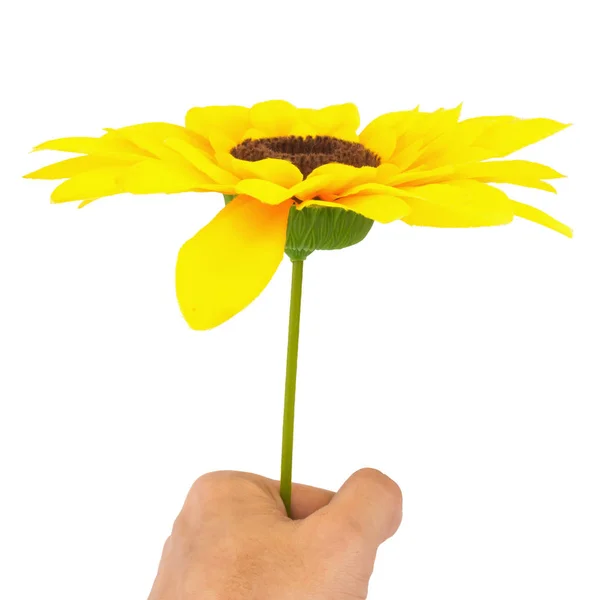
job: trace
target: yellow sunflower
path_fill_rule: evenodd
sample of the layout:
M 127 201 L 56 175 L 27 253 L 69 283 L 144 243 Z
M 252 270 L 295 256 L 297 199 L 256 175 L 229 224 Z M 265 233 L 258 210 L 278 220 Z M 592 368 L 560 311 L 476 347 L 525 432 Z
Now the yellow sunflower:
M 374 221 L 385 223 L 400 220 L 411 225 L 442 227 L 467 227 L 501 225 L 511 222 L 516 215 L 570 236 L 572 230 L 540 210 L 513 200 L 493 185 L 506 183 L 554 191 L 547 181 L 562 176 L 548 166 L 521 160 L 497 160 L 568 127 L 551 119 L 521 119 L 509 116 L 471 118 L 460 122 L 460 107 L 425 113 L 417 109 L 380 115 L 359 133 L 359 112 L 353 104 L 336 105 L 318 110 L 298 108 L 284 101 L 267 101 L 249 108 L 238 106 L 215 106 L 190 109 L 184 127 L 166 123 L 148 123 L 107 130 L 103 136 L 62 138 L 41 144 L 35 150 L 59 150 L 83 155 L 42 168 L 26 177 L 40 179 L 66 179 L 51 193 L 53 202 L 81 201 L 80 207 L 98 198 L 121 193 L 145 194 L 191 192 L 220 192 L 228 202 L 214 219 L 181 247 L 176 268 L 177 295 L 184 318 L 193 329 L 209 329 L 226 321 L 252 302 L 268 284 L 286 252 L 294 261 L 302 261 L 312 250 L 342 248 L 364 239 Z

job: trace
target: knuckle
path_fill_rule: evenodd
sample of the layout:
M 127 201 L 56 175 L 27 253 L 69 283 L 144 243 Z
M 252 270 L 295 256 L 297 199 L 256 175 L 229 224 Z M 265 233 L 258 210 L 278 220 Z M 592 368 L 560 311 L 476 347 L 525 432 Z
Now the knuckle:
M 222 486 L 224 482 L 231 477 L 231 472 L 227 471 L 216 471 L 201 475 L 192 485 L 189 493 L 189 497 L 196 500 L 202 500 L 213 494 L 216 489 Z

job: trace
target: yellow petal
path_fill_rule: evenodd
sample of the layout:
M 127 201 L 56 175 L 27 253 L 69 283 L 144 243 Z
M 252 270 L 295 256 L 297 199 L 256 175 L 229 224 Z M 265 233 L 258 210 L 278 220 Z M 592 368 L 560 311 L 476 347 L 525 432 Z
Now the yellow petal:
M 213 153 L 229 153 L 238 143 L 237 139 L 218 129 L 213 129 L 208 137 Z
M 383 194 L 360 194 L 362 195 L 348 196 L 339 199 L 338 203 L 343 206 L 368 218 L 383 223 L 389 223 L 393 221 L 402 219 L 410 213 L 410 206 L 401 198 Z
M 235 145 L 243 140 L 243 134 L 250 126 L 249 108 L 240 106 L 209 106 L 207 107 L 198 107 L 190 109 L 187 114 L 185 122 L 187 128 L 208 139 L 214 131 L 219 132 L 227 138 L 232 140 Z
M 298 109 L 290 103 L 280 100 L 274 100 L 255 104 L 250 110 L 250 120 L 253 127 L 263 132 L 268 136 L 288 136 L 299 119 Z
M 351 188 L 343 192 L 339 197 L 342 198 L 349 196 L 370 195 L 385 195 L 399 197 L 403 195 L 403 191 L 390 186 L 378 183 L 366 183 Z
M 350 210 L 349 208 L 341 204 L 337 201 L 325 201 L 318 199 L 314 200 L 308 200 L 296 205 L 295 208 L 299 211 L 309 207 L 323 207 L 336 208 L 346 210 Z
M 377 179 L 377 169 L 374 167 L 357 167 L 336 163 L 331 163 L 321 166 L 312 171 L 306 181 L 319 177 L 326 177 L 326 183 L 322 189 L 323 194 L 331 195 L 335 196 L 341 194 L 345 190 L 364 183 L 375 182 Z
M 546 138 L 570 126 L 553 120 L 540 118 L 532 119 L 521 119 L 514 117 L 481 117 L 473 120 L 484 126 L 483 132 L 473 141 L 473 146 L 484 149 L 488 154 L 489 159 L 503 157 L 524 147 Z
M 122 138 L 113 130 L 108 130 L 106 134 L 100 137 L 76 137 L 62 138 L 48 141 L 35 147 L 33 151 L 44 150 L 52 150 L 82 154 L 90 154 L 115 155 L 131 154 L 135 155 L 148 156 L 148 154 L 127 140 Z
M 94 199 L 124 192 L 119 180 L 128 167 L 106 167 L 76 175 L 60 184 L 54 191 L 51 196 L 52 201 L 57 203 L 70 201 Z
M 554 188 L 541 180 L 560 178 L 564 176 L 547 166 L 537 163 L 518 160 L 512 161 L 502 161 L 473 163 L 456 167 L 455 172 L 456 177 L 462 179 L 474 179 L 484 182 L 513 184 L 555 192 Z
M 422 118 L 420 113 L 416 110 L 410 111 L 401 111 L 385 114 L 378 117 L 368 124 L 360 134 L 360 142 L 380 156 L 383 161 L 387 161 L 394 153 L 397 147 L 398 137 L 406 131 L 415 120 Z
M 440 137 L 455 129 L 463 106 L 460 103 L 457 107 L 450 109 L 440 109 L 433 112 L 422 112 L 412 111 L 404 120 L 402 124 L 404 126 L 398 128 L 398 147 L 406 147 L 410 146 L 416 142 L 420 142 L 423 147 L 428 146 Z
M 199 330 L 210 329 L 226 321 L 249 305 L 266 287 L 282 260 L 285 246 L 288 214 L 292 202 L 277 206 L 269 206 L 244 196 L 238 196 L 223 209 L 210 223 L 184 244 L 179 253 L 176 271 L 176 288 L 179 304 L 184 317 L 191 328 Z
M 360 116 L 359 111 L 356 105 L 352 103 L 343 103 L 326 107 L 318 111 L 320 116 L 327 122 L 331 124 L 330 132 L 337 129 L 346 128 L 350 130 L 355 131 L 360 127 Z
M 377 167 L 376 168 L 376 181 L 382 184 L 386 184 L 395 177 L 399 176 L 403 172 L 396 165 L 389 163 L 384 163 Z
M 396 127 L 400 119 L 400 113 L 389 113 L 379 117 L 370 123 L 359 135 L 360 143 L 377 154 L 383 161 L 387 161 L 393 154 L 396 147 L 396 142 L 397 136 L 396 131 Z
M 24 178 L 53 180 L 56 179 L 66 179 L 85 172 L 98 169 L 104 167 L 124 166 L 128 164 L 132 164 L 144 158 L 116 160 L 118 159 L 93 155 L 73 158 L 49 165 L 29 174 L 24 176 Z
M 208 183 L 206 184 L 200 184 L 195 187 L 193 191 L 206 192 L 217 192 L 222 194 L 231 195 L 236 195 L 236 189 L 235 191 L 236 184 L 228 184 Z
M 396 150 L 393 155 L 389 159 L 390 163 L 394 165 L 401 172 L 405 171 L 411 167 L 422 155 L 424 151 L 422 140 L 417 140 L 408 145 L 403 144 L 397 145 Z
M 517 216 L 547 227 L 568 237 L 573 238 L 573 232 L 571 228 L 542 211 L 529 205 L 521 203 L 515 201 L 511 201 L 514 209 L 514 214 Z
M 487 125 L 476 119 L 470 119 L 458 123 L 425 145 L 422 140 L 416 140 L 414 144 L 419 145 L 420 149 L 415 147 L 412 151 L 413 155 L 412 160 L 406 167 L 424 165 L 429 169 L 450 164 L 458 164 L 467 162 L 483 160 L 489 158 L 488 153 L 479 148 L 473 147 L 474 140 L 478 138 Z M 408 160 L 410 156 L 403 156 L 399 161 Z M 407 149 L 405 154 L 410 154 L 411 150 Z M 392 157 L 393 160 L 400 157 Z
M 408 171 L 390 179 L 386 184 L 390 186 L 412 186 L 423 185 L 431 183 L 435 183 L 452 179 L 466 179 L 467 177 L 455 177 L 456 169 L 452 166 L 444 166 L 436 169 L 426 170 L 414 170 Z
M 307 137 L 311 136 L 314 137 L 319 135 L 317 127 L 308 122 L 302 121 L 298 121 L 292 128 L 289 133 L 290 136 Z
M 232 156 L 231 163 L 233 171 L 239 178 L 260 179 L 272 182 L 287 188 L 291 187 L 302 181 L 303 176 L 300 170 L 293 164 L 287 160 L 270 158 L 264 159 L 257 161 L 248 161 L 237 159 Z
M 323 175 L 313 176 L 314 171 L 308 178 L 294 186 L 290 191 L 293 197 L 303 200 L 309 200 L 325 192 L 335 179 L 332 175 Z
M 346 103 L 344 104 L 334 105 L 319 109 L 299 109 L 300 118 L 314 128 L 315 133 L 310 135 L 332 136 L 346 139 L 350 137 L 356 138 L 356 131 L 360 124 L 360 117 L 358 109 L 353 103 Z
M 282 203 L 291 198 L 293 194 L 290 190 L 273 182 L 256 179 L 247 179 L 239 182 L 235 188 L 237 194 L 244 194 L 256 199 L 264 203 L 273 205 Z
M 169 163 L 154 159 L 147 159 L 129 168 L 123 177 L 123 187 L 125 191 L 135 194 L 173 193 L 191 191 L 197 189 L 201 189 L 203 185 L 211 184 L 211 180 L 205 175 L 200 174 L 196 169 Z
M 459 181 L 441 184 L 434 184 L 405 189 L 407 194 L 405 198 L 411 209 L 411 213 L 403 220 L 412 225 L 443 227 L 467 227 L 500 225 L 511 222 L 514 214 L 511 202 L 502 191 L 482 183 L 474 181 Z
M 182 157 L 176 152 L 167 147 L 164 143 L 165 139 L 172 137 L 190 142 L 193 141 L 193 137 L 184 128 L 167 123 L 144 123 L 113 130 L 109 130 L 122 139 L 131 143 L 143 151 L 154 157 L 167 161 L 175 163 L 184 163 Z
M 330 136 L 347 141 L 358 143 L 360 142 L 359 134 L 350 128 L 346 127 L 341 128 L 332 130 Z
M 264 131 L 254 128 L 250 128 L 245 131 L 242 137 L 242 140 L 251 139 L 260 139 L 269 137 L 269 135 Z
M 45 150 L 51 150 L 84 154 L 92 153 L 98 146 L 99 138 L 93 137 L 70 137 L 68 138 L 61 138 L 47 141 L 37 146 L 33 149 L 34 151 Z
M 457 127 L 457 123 L 461 113 L 462 105 L 450 109 L 440 109 L 433 112 L 423 112 L 413 111 L 407 115 L 397 129 L 398 133 L 396 150 L 389 160 L 404 170 L 411 168 L 431 166 L 437 166 L 437 162 L 430 166 L 429 161 L 430 154 L 436 151 L 438 140 L 444 139 L 453 134 Z M 448 146 L 444 145 L 444 150 Z
M 404 200 L 397 197 L 379 194 L 368 194 L 364 195 L 348 196 L 334 201 L 312 200 L 305 201 L 295 207 L 298 211 L 310 207 L 321 207 L 340 208 L 346 210 L 350 210 L 368 218 L 383 223 L 389 223 L 403 218 L 410 212 L 410 208 Z
M 439 109 L 431 113 L 425 113 L 426 116 L 423 121 L 423 129 L 426 134 L 426 142 L 429 143 L 445 133 L 454 129 L 460 118 L 462 110 L 462 103 L 457 106 L 450 109 Z
M 163 141 L 168 138 L 172 138 L 184 140 L 190 143 L 196 141 L 197 137 L 193 132 L 179 125 L 163 122 L 148 122 L 119 128 L 110 131 L 118 132 L 123 137 L 128 138 L 131 134 L 133 137 L 132 141 L 134 141 L 135 135 L 139 133 L 143 133 L 145 137 Z
M 229 184 L 235 184 L 240 179 L 228 171 L 220 167 L 205 153 L 191 144 L 181 139 L 170 138 L 164 141 L 166 145 L 177 152 L 198 170 L 206 175 L 216 183 Z

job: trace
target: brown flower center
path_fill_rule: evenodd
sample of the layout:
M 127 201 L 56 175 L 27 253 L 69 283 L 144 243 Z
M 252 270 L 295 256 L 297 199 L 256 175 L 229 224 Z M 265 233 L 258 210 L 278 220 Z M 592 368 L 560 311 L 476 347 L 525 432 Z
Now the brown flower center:
M 381 160 L 379 156 L 359 143 L 347 141 L 328 136 L 304 137 L 292 136 L 257 139 L 247 139 L 232 149 L 231 153 L 235 158 L 253 162 L 267 158 L 284 159 L 295 165 L 302 173 L 305 178 L 315 169 L 320 166 L 331 163 L 339 163 L 356 167 L 370 166 L 375 167 L 380 166 Z

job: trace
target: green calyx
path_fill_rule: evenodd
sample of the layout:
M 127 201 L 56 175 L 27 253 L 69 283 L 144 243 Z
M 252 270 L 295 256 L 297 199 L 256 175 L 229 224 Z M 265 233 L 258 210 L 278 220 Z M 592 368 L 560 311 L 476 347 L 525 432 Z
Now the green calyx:
M 357 213 L 341 208 L 311 206 L 300 210 L 292 206 L 289 215 L 285 253 L 293 260 L 303 260 L 315 250 L 331 250 L 342 249 L 358 243 L 366 237 L 373 225 L 373 221 L 362 216 Z
M 346 248 L 362 241 L 367 236 L 374 222 L 355 212 L 340 208 L 312 206 L 299 210 L 293 205 L 289 214 L 285 252 L 293 262 L 305 260 L 314 250 L 333 250 Z M 236 196 L 224 195 L 226 205 Z

